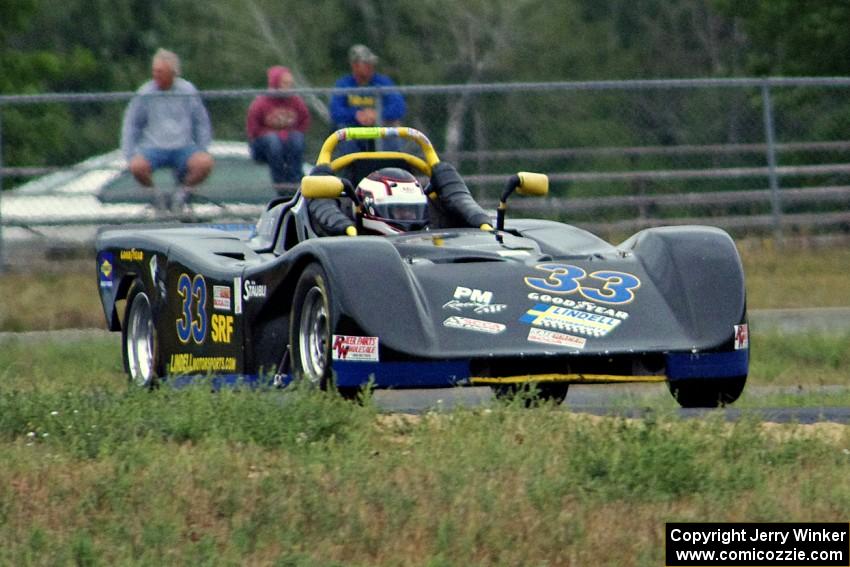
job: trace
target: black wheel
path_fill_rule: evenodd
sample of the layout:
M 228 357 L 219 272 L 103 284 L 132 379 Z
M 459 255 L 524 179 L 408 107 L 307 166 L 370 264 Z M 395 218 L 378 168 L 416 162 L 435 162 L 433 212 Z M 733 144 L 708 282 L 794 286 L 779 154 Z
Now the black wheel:
M 293 377 L 297 380 L 302 380 L 326 390 L 332 382 L 331 332 L 335 319 L 325 271 L 320 265 L 315 263 L 309 265 L 300 276 L 294 294 L 290 320 L 290 340 Z
M 714 408 L 724 406 L 735 402 L 743 392 L 747 376 L 727 378 L 714 378 L 684 379 L 668 381 L 668 386 L 671 393 L 681 406 L 685 408 Z
M 525 407 L 533 407 L 537 405 L 541 402 L 546 402 L 550 401 L 559 406 L 565 399 L 568 393 L 569 383 L 547 383 L 508 384 L 491 387 L 495 395 L 498 399 L 509 400 L 522 395 Z
M 153 388 L 157 387 L 161 371 L 159 357 L 159 349 L 150 298 L 141 281 L 136 281 L 131 287 L 128 294 L 123 322 L 122 337 L 124 366 L 130 381 L 140 387 Z

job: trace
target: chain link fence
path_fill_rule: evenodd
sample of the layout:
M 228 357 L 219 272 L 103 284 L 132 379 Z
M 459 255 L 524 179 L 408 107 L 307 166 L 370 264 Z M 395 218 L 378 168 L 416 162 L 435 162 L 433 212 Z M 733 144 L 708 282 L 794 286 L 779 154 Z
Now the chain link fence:
M 508 175 L 520 170 L 540 171 L 550 176 L 550 196 L 542 200 L 512 199 L 511 214 L 552 218 L 582 226 L 605 236 L 620 237 L 645 227 L 669 224 L 712 224 L 737 233 L 766 232 L 780 238 L 787 234 L 848 231 L 850 223 L 850 78 L 816 79 L 744 79 L 464 85 L 398 87 L 409 105 L 404 123 L 428 135 L 442 158 L 456 164 L 478 200 L 492 208 Z M 0 211 L 0 262 L 11 263 L 40 246 L 60 251 L 89 245 L 98 225 L 157 221 L 144 193 L 129 176 L 118 146 L 123 111 L 133 92 L 0 96 Z M 200 189 L 199 217 L 209 220 L 239 219 L 251 223 L 266 202 L 275 196 L 266 165 L 251 161 L 245 139 L 245 115 L 251 100 L 265 90 L 203 91 L 213 126 L 216 168 Z M 312 162 L 330 131 L 327 106 L 336 89 L 297 89 L 311 107 L 312 125 L 308 132 L 305 159 Z M 173 183 L 164 172 L 156 183 Z M 44 131 L 34 146 L 31 133 Z

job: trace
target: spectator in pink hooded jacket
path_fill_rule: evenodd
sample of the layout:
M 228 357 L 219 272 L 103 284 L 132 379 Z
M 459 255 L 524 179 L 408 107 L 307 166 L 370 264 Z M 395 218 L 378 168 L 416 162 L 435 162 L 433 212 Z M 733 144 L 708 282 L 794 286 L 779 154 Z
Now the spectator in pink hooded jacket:
M 272 66 L 267 71 L 269 89 L 282 92 L 271 95 L 261 95 L 255 98 L 248 110 L 246 124 L 247 134 L 253 160 L 268 163 L 274 189 L 281 195 L 295 191 L 294 184 L 301 180 L 305 133 L 310 124 L 309 112 L 303 100 L 299 97 L 285 92 L 292 88 L 294 83 L 292 74 L 288 68 L 280 66 Z

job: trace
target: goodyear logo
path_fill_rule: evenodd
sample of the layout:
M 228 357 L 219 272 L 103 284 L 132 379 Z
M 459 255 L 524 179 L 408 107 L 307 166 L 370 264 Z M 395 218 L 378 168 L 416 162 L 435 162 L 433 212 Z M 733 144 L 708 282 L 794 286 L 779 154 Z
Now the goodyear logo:
M 120 260 L 131 261 L 143 261 L 144 255 L 142 251 L 134 248 L 129 250 L 121 250 L 119 256 Z
M 603 337 L 612 331 L 621 323 L 620 319 L 570 308 L 538 303 L 521 317 L 518 321 L 538 327 L 593 337 Z

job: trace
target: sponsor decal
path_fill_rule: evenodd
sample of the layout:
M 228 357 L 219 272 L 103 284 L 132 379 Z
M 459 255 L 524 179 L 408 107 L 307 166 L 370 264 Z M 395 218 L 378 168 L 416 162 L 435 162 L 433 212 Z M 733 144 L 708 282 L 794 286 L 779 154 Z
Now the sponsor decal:
M 253 298 L 265 298 L 267 295 L 267 286 L 263 284 L 259 284 L 251 280 L 245 280 L 244 285 L 244 292 L 242 296 L 243 300 L 247 301 Z
M 474 303 L 485 304 L 490 304 L 494 294 L 490 291 L 485 291 L 457 286 L 453 295 L 454 299 L 459 300 L 467 300 Z
M 242 296 L 240 292 L 242 288 L 242 277 L 234 277 L 233 283 L 234 297 L 234 313 L 238 315 L 242 314 Z
M 113 278 L 114 274 L 113 270 L 114 262 L 114 257 L 112 253 L 108 252 L 103 252 L 101 256 L 99 267 L 99 284 L 101 288 L 113 288 Z
M 445 327 L 468 330 L 492 334 L 498 334 L 504 331 L 507 327 L 503 324 L 458 316 L 452 316 L 442 322 Z
M 171 354 L 169 366 L 169 373 L 174 374 L 184 374 L 201 372 L 236 371 L 236 359 L 233 357 L 215 356 L 211 357 L 197 357 L 189 353 Z
M 149 270 L 151 277 L 151 281 L 156 282 L 157 281 L 158 263 L 156 254 L 151 256 L 149 263 Z
M 749 344 L 748 325 L 746 324 L 739 325 L 734 325 L 734 349 L 736 350 L 747 349 Z
M 558 346 L 573 347 L 571 348 L 583 349 L 586 343 L 586 339 L 582 337 L 578 337 L 554 331 L 533 327 L 529 329 L 528 340 L 532 342 Z
M 492 305 L 472 303 L 473 302 L 462 302 L 455 300 L 451 300 L 443 305 L 443 309 L 449 309 L 457 311 L 461 311 L 465 309 L 471 309 L 478 314 L 495 314 L 500 312 L 507 308 L 507 304 L 492 304 Z
M 177 284 L 177 294 L 180 298 L 180 315 L 176 321 L 177 337 L 181 343 L 186 344 L 191 340 L 196 344 L 203 344 L 207 335 L 209 318 L 207 310 L 207 285 L 202 275 L 196 274 L 192 279 L 188 274 L 184 273 L 179 276 Z
M 583 269 L 575 265 L 552 263 L 536 264 L 535 269 L 545 272 L 544 277 L 528 276 L 524 278 L 526 285 L 536 290 L 552 294 L 559 294 L 564 295 L 577 293 L 589 300 L 604 303 L 618 304 L 629 303 L 635 299 L 634 290 L 640 287 L 641 283 L 637 277 L 628 273 L 610 270 L 599 270 L 589 274 Z
M 568 307 L 594 313 L 625 320 L 629 317 L 628 313 L 620 310 L 616 310 L 587 301 L 575 301 L 571 299 L 534 292 L 530 292 L 527 297 L 533 301 Z
M 544 304 L 540 303 L 528 310 L 519 320 L 520 322 L 543 328 L 594 337 L 603 337 L 612 331 L 621 323 L 620 319 L 570 308 Z
M 215 310 L 230 311 L 231 307 L 231 288 L 228 286 L 213 285 L 213 307 Z
M 457 311 L 461 311 L 465 309 L 471 309 L 476 313 L 483 313 L 492 314 L 499 313 L 508 306 L 504 304 L 492 304 L 493 293 L 489 291 L 485 291 L 457 286 L 453 295 L 453 299 L 444 304 L 443 308 Z
M 143 261 L 144 255 L 142 251 L 134 248 L 129 250 L 121 250 L 119 254 L 119 259 L 127 261 Z
M 379 361 L 379 337 L 363 336 L 334 335 L 332 343 L 332 360 L 360 361 L 370 361 L 375 362 Z
M 230 344 L 234 328 L 234 317 L 230 315 L 213 314 L 211 318 L 211 337 L 213 342 Z

